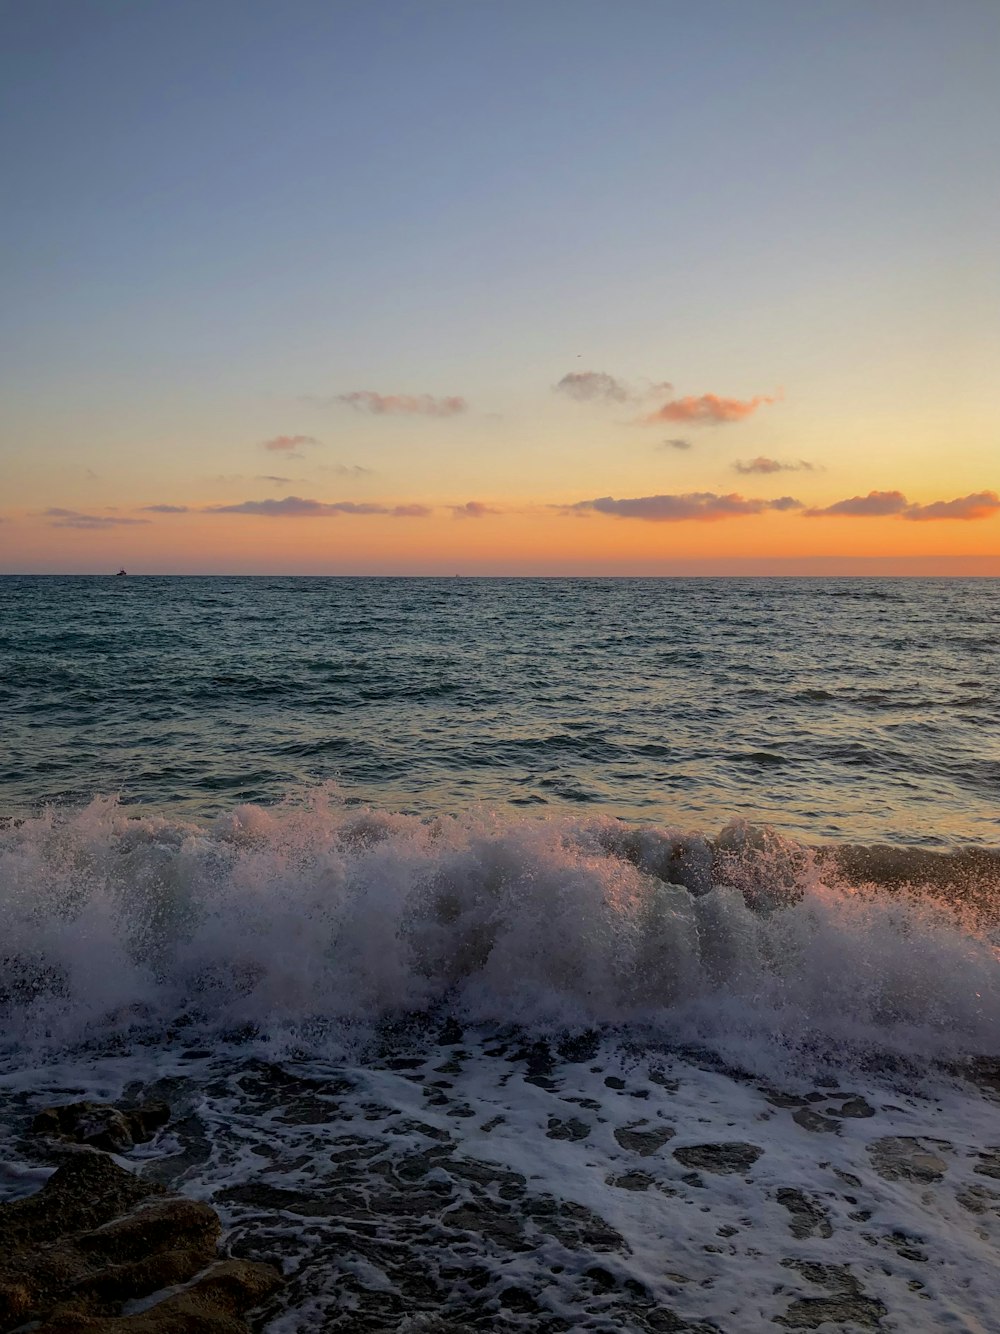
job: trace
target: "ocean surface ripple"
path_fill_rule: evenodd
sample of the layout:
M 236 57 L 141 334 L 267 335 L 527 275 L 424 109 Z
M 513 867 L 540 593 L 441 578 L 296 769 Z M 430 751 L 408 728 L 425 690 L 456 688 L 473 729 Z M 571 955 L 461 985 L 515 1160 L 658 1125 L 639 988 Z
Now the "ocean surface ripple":
M 1000 777 L 1000 581 L 912 579 L 564 579 L 76 578 L 11 577 L 0 580 L 0 816 L 28 816 L 46 803 L 79 804 L 105 793 L 160 813 L 208 817 L 242 802 L 273 803 L 322 781 L 337 780 L 353 799 L 431 815 L 490 805 L 603 810 L 628 820 L 716 828 L 736 817 L 766 823 L 809 842 L 844 840 L 936 847 L 997 844 Z

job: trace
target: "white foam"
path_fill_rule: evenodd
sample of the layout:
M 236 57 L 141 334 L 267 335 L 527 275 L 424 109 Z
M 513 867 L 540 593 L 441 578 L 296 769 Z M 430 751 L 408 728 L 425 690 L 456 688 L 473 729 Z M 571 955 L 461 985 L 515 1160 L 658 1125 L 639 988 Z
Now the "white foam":
M 266 809 L 245 805 L 203 826 L 132 814 L 106 799 L 74 811 L 48 812 L 0 831 L 0 995 L 6 1032 L 19 1043 L 52 1045 L 170 1027 L 181 1015 L 213 1032 L 249 1024 L 262 1036 L 335 1049 L 392 1013 L 438 1007 L 475 1022 L 514 1022 L 536 1029 L 625 1024 L 674 1040 L 709 1042 L 764 1075 L 797 1059 L 851 1061 L 876 1051 L 919 1058 L 996 1053 L 1000 1031 L 1000 968 L 992 927 L 931 893 L 839 883 L 831 864 L 772 833 L 733 825 L 714 841 L 678 830 L 636 829 L 607 818 L 516 818 L 486 810 L 434 821 L 352 807 L 328 789 L 307 802 Z

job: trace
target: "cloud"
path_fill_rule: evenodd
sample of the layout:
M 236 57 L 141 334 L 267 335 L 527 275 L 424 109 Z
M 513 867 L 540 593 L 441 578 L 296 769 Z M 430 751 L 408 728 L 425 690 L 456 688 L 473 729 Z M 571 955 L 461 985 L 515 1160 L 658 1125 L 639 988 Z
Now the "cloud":
M 670 438 L 661 442 L 659 447 L 663 449 L 671 449 L 679 451 L 686 451 L 692 449 L 692 442 L 683 438 Z
M 916 521 L 949 520 L 977 520 L 991 517 L 1000 510 L 1000 497 L 994 491 L 984 491 L 948 501 L 939 501 L 924 505 L 911 504 L 903 514 L 904 519 Z
M 472 518 L 477 519 L 487 516 L 498 514 L 502 512 L 479 501 L 470 501 L 462 505 L 451 506 L 452 512 L 454 518 Z
M 554 392 L 562 393 L 578 401 L 608 400 L 618 402 L 626 402 L 631 396 L 629 390 L 613 376 L 604 372 L 592 371 L 568 372 L 553 388 Z
M 780 461 L 762 456 L 746 461 L 737 460 L 732 465 L 733 469 L 741 474 L 771 474 L 786 471 L 816 471 L 815 465 L 805 460 L 789 461 Z
M 299 479 L 277 475 L 259 474 L 255 476 L 254 480 L 267 481 L 279 485 L 288 484 Z
M 801 502 L 791 497 L 768 499 L 745 498 L 736 494 L 720 495 L 709 492 L 672 495 L 658 495 L 628 499 L 617 499 L 606 497 L 580 502 L 567 508 L 569 512 L 592 511 L 603 514 L 652 522 L 713 521 L 759 514 L 769 510 L 781 511 L 801 508 Z
M 857 496 L 843 500 L 822 508 L 813 508 L 805 511 L 806 517 L 874 517 L 897 516 L 910 521 L 931 521 L 948 520 L 969 521 L 989 518 L 1000 512 L 1000 496 L 994 491 L 983 491 L 947 501 L 938 501 L 923 505 L 909 502 L 900 491 L 872 492 L 865 496 Z
M 62 508 L 53 507 L 44 511 L 44 516 L 53 520 L 50 526 L 64 528 L 95 530 L 121 526 L 147 525 L 149 520 L 114 515 L 110 516 L 99 516 Z
M 271 452 L 283 453 L 291 457 L 303 457 L 300 451 L 304 446 L 317 445 L 321 442 L 314 437 L 306 435 L 280 435 L 263 442 L 262 448 Z
M 359 411 L 367 412 L 374 415 L 420 415 L 438 417 L 449 417 L 465 412 L 469 406 L 462 396 L 435 397 L 428 394 L 411 395 L 397 394 L 386 395 L 370 390 L 360 390 L 335 396 L 334 401 L 348 405 Z
M 880 517 L 901 514 L 907 507 L 908 503 L 905 496 L 899 491 L 871 491 L 868 495 L 851 497 L 822 508 L 812 508 L 805 511 L 806 517 Z
M 417 503 L 411 503 L 394 506 L 388 513 L 393 517 L 400 518 L 413 517 L 420 518 L 430 516 L 433 512 L 431 508 L 425 505 Z
M 374 470 L 360 465 L 348 465 L 337 463 L 338 464 L 319 465 L 318 471 L 327 472 L 343 477 L 358 478 L 375 475 Z
M 723 424 L 742 420 L 754 413 L 760 406 L 778 401 L 776 396 L 759 395 L 747 400 L 722 397 L 710 393 L 699 396 L 689 396 L 668 401 L 639 420 L 644 424 L 657 424 L 665 422 L 688 422 L 694 424 Z
M 155 504 L 141 507 L 142 512 L 161 513 L 185 513 L 189 512 L 189 506 L 180 506 L 168 504 Z
M 273 517 L 336 517 L 343 514 L 354 515 L 382 515 L 399 518 L 408 517 L 425 517 L 432 512 L 428 507 L 416 504 L 389 506 L 376 503 L 362 503 L 349 501 L 325 502 L 292 496 L 281 499 L 249 500 L 237 504 L 206 507 L 204 512 L 214 514 L 246 514 Z

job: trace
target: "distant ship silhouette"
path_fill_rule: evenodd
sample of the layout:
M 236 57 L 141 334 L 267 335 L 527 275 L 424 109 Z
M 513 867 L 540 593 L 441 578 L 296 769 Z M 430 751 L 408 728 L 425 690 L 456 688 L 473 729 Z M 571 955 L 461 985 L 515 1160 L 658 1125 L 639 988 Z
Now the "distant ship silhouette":
M 120 568 L 115 577 L 119 577 L 126 576 L 127 572 L 124 568 Z

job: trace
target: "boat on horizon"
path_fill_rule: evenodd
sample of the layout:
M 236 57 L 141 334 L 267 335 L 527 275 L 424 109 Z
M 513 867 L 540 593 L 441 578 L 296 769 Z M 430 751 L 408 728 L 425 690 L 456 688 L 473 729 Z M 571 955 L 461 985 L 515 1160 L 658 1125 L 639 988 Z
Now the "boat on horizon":
M 115 577 L 120 577 L 128 575 L 124 568 L 120 568 Z

